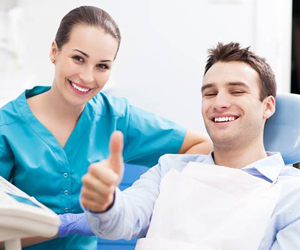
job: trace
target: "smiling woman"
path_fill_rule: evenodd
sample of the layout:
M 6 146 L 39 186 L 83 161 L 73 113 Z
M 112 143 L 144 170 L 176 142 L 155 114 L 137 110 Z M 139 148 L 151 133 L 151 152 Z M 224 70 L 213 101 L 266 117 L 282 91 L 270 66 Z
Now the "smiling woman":
M 51 60 L 57 65 L 54 80 L 52 87 L 52 92 L 61 92 L 61 94 L 68 103 L 72 105 L 83 105 L 94 96 L 102 89 L 109 78 L 114 59 L 119 45 L 115 38 L 105 32 L 102 28 L 83 25 L 78 24 L 73 28 L 68 42 L 60 49 L 55 41 L 53 42 L 50 54 Z
M 211 144 L 207 137 L 197 132 L 186 129 L 170 121 L 130 105 L 126 99 L 107 96 L 101 92 L 109 78 L 120 44 L 121 39 L 120 32 L 116 23 L 105 11 L 96 7 L 83 6 L 70 11 L 62 20 L 55 39 L 52 44 L 50 52 L 50 58 L 55 67 L 54 77 L 51 87 L 36 87 L 26 91 L 15 100 L 4 106 L 0 111 L 0 175 L 9 180 L 16 186 L 28 194 L 34 197 L 58 214 L 79 213 L 83 211 L 79 203 L 79 195 L 82 184 L 80 179 L 87 171 L 90 165 L 106 158 L 109 154 L 109 139 L 112 133 L 117 130 L 122 132 L 124 136 L 124 144 L 123 157 L 126 163 L 150 166 L 154 165 L 162 154 L 169 153 L 208 153 L 211 149 Z M 96 237 L 74 234 L 68 227 L 76 227 L 82 230 L 81 234 L 86 234 L 87 223 L 72 216 L 61 216 L 61 228 L 68 228 L 67 233 L 59 234 L 59 238 L 35 245 L 27 249 L 82 249 L 96 249 Z M 47 240 L 35 238 L 27 240 L 26 244 L 30 245 Z

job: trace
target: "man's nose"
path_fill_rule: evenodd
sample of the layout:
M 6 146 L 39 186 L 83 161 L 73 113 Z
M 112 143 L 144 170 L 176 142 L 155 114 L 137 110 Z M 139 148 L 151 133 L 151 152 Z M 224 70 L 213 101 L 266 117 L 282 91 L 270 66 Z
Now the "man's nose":
M 225 93 L 218 93 L 214 99 L 213 107 L 217 110 L 221 110 L 229 108 L 231 105 L 231 98 L 233 98 L 229 95 Z

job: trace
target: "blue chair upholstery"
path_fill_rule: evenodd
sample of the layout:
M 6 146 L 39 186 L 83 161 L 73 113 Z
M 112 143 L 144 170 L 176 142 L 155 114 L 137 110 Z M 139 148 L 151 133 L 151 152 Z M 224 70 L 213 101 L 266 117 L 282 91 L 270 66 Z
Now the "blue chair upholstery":
M 276 98 L 276 111 L 274 115 L 266 122 L 264 133 L 264 143 L 266 151 L 281 152 L 286 165 L 297 163 L 300 162 L 300 95 L 294 94 L 278 94 Z

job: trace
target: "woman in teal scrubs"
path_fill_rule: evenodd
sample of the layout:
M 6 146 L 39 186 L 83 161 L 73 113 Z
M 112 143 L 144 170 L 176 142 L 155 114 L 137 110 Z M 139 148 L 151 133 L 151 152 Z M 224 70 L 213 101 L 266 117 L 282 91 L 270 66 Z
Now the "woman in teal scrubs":
M 0 175 L 4 177 L 29 195 L 34 197 L 58 214 L 82 212 L 79 202 L 79 195 L 81 187 L 81 178 L 87 171 L 90 164 L 106 158 L 109 154 L 109 139 L 113 131 L 120 130 L 124 135 L 124 160 L 128 163 L 151 166 L 156 163 L 160 155 L 167 153 L 174 153 L 199 152 L 206 153 L 211 149 L 211 144 L 204 135 L 186 129 L 172 122 L 130 105 L 125 99 L 107 96 L 101 92 L 108 79 L 119 48 L 121 38 L 119 30 L 113 19 L 104 11 L 98 8 L 85 6 L 74 9 L 63 18 L 50 51 L 50 58 L 55 67 L 54 79 L 51 87 L 36 87 L 26 91 L 15 100 L 4 106 L 0 111 Z M 65 238 L 53 240 L 29 247 L 28 249 L 90 249 L 96 249 L 96 237 L 77 235 L 72 235 Z

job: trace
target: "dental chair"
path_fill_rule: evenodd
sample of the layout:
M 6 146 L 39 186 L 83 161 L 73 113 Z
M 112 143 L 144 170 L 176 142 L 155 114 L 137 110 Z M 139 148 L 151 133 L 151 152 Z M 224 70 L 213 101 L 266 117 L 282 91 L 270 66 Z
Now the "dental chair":
M 275 113 L 272 117 L 267 120 L 264 131 L 264 143 L 266 151 L 281 152 L 283 158 L 286 165 L 294 164 L 300 162 L 300 95 L 294 94 L 278 94 L 276 98 L 276 109 Z
M 286 165 L 291 165 L 300 162 L 300 95 L 292 94 L 278 94 L 276 98 L 276 113 L 266 122 L 264 133 L 264 143 L 266 151 L 281 152 Z M 128 165 L 126 163 L 124 178 L 120 186 L 121 190 L 130 186 L 134 181 L 138 179 L 140 175 L 147 171 L 148 167 Z M 133 250 L 135 247 L 136 240 L 126 241 L 125 240 L 113 241 L 99 239 L 98 244 L 98 249 L 115 250 Z

